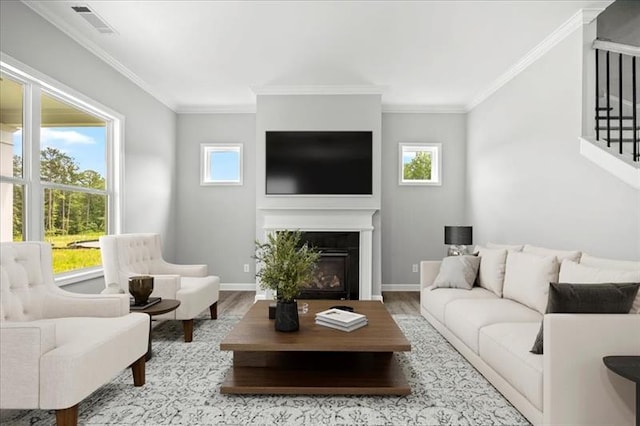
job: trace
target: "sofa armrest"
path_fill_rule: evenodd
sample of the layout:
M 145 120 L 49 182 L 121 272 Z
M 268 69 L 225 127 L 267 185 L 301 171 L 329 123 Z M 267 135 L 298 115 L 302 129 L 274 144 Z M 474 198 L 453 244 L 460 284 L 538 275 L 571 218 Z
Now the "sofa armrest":
M 2 321 L 0 327 L 0 409 L 30 409 L 39 407 L 40 363 L 41 356 L 54 348 L 56 343 L 55 326 L 53 322 L 42 321 L 24 322 L 12 322 Z
M 53 286 L 46 296 L 43 314 L 45 318 L 78 317 L 117 317 L 129 314 L 129 294 L 84 294 L 69 292 Z
M 420 288 L 421 290 L 432 285 L 440 269 L 441 261 L 420 261 Z
M 203 264 L 185 265 L 175 264 L 167 262 L 163 260 L 154 265 L 153 273 L 164 274 L 173 274 L 182 276 L 195 277 L 204 277 L 208 275 L 208 266 Z
M 543 393 L 543 424 L 633 424 L 635 420 L 634 384 L 610 371 L 604 365 L 602 357 L 612 355 L 640 355 L 640 315 L 626 314 L 546 314 L 544 318 Z
M 164 274 L 162 275 L 152 275 L 154 279 L 154 289 L 150 296 L 155 297 L 160 297 L 164 299 L 176 299 L 177 292 L 180 288 L 180 276 L 171 274 Z

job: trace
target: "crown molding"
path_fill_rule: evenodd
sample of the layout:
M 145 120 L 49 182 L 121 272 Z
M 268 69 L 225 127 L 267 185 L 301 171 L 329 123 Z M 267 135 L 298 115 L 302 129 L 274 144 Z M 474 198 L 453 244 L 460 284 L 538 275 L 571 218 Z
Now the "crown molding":
M 409 104 L 382 104 L 382 113 L 416 114 L 465 114 L 467 111 L 464 105 L 431 105 Z
M 245 105 L 221 105 L 199 106 L 180 106 L 175 109 L 175 112 L 179 114 L 256 114 L 256 104 L 247 104 Z
M 132 71 L 101 48 L 86 38 L 82 34 L 56 15 L 52 13 L 38 2 L 31 0 L 21 0 L 21 2 L 83 47 L 96 56 L 105 62 L 125 77 L 152 96 L 157 100 L 172 110 L 176 110 L 173 102 L 149 85 Z
M 311 85 L 289 86 L 267 85 L 265 86 L 252 86 L 251 89 L 257 95 L 381 95 L 389 86 L 369 85 Z
M 466 105 L 466 110 L 470 111 L 484 101 L 518 75 L 545 54 L 579 28 L 593 21 L 605 8 L 594 8 L 592 9 L 582 9 L 577 12 L 524 56 L 503 74 L 499 77 L 487 88 Z

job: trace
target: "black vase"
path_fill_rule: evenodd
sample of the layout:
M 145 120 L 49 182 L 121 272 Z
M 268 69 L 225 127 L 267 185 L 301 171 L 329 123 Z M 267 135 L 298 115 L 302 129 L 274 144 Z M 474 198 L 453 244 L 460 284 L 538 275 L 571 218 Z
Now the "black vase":
M 290 332 L 299 330 L 299 322 L 297 302 L 295 301 L 277 301 L 275 317 L 275 331 Z

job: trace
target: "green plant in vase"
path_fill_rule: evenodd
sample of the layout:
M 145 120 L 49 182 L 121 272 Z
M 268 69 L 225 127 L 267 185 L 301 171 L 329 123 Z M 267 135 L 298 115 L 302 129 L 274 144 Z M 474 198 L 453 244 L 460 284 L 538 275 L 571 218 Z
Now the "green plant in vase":
M 295 331 L 299 329 L 299 322 L 296 298 L 299 294 L 301 287 L 312 279 L 320 254 L 315 248 L 309 247 L 307 243 L 301 244 L 301 231 L 279 231 L 268 234 L 266 243 L 256 242 L 256 250 L 255 257 L 258 263 L 258 270 L 256 275 L 260 280 L 261 288 L 274 291 L 277 298 L 275 328 L 279 331 Z

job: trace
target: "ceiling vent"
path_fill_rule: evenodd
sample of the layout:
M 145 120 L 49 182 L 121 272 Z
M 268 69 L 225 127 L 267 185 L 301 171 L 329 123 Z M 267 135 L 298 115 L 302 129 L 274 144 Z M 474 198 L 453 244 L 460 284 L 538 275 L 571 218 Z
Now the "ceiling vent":
M 115 30 L 105 22 L 105 21 L 86 5 L 82 5 L 80 6 L 72 6 L 72 9 L 77 13 L 99 32 L 103 34 L 116 34 Z

